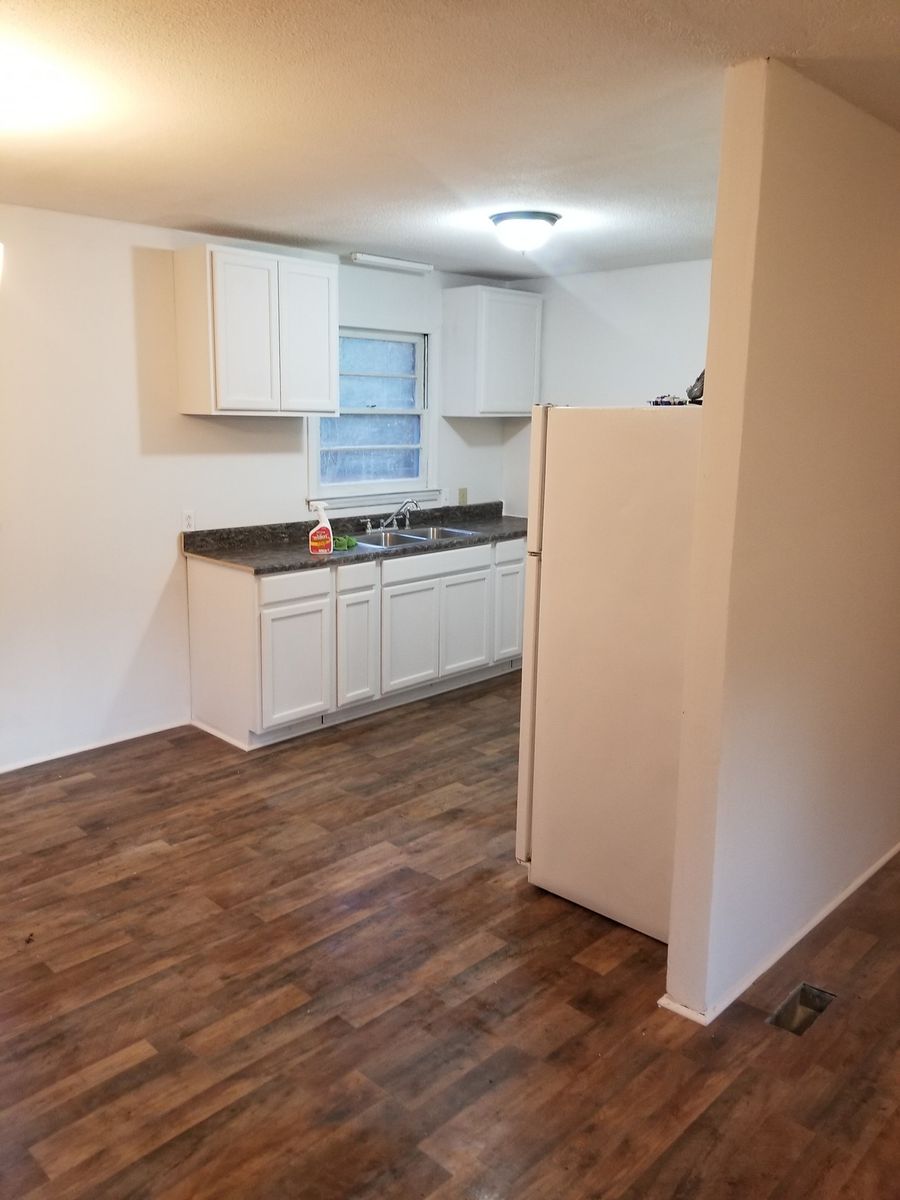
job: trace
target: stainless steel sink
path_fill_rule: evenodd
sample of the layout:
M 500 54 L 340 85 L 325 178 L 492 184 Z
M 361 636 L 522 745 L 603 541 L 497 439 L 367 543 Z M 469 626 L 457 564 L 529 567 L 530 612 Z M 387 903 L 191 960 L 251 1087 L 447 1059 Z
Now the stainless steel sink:
M 461 537 L 475 536 L 471 531 L 439 526 L 431 526 L 427 527 L 415 527 L 410 530 L 411 534 L 431 540 L 438 540 Z
M 378 531 L 366 532 L 357 536 L 357 545 L 373 548 L 388 548 L 425 542 L 429 538 L 423 533 L 416 534 L 390 530 L 380 530 Z

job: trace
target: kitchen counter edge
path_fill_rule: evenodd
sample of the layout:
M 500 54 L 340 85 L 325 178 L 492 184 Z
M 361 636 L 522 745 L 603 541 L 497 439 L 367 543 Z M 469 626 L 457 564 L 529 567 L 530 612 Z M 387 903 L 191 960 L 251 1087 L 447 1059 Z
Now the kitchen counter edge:
M 418 545 L 413 543 L 387 548 L 373 548 L 358 546 L 351 550 L 333 552 L 326 556 L 310 554 L 308 548 L 301 544 L 245 546 L 197 551 L 184 549 L 185 557 L 208 561 L 259 575 L 277 574 L 405 557 L 523 538 L 527 532 L 527 520 L 520 517 L 502 516 L 491 520 L 469 522 L 466 527 L 469 535 L 432 541 Z

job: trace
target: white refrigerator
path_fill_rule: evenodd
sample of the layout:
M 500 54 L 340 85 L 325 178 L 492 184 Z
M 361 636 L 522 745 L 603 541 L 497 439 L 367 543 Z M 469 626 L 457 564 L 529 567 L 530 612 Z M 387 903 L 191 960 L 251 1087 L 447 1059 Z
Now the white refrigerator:
M 668 937 L 680 733 L 688 579 L 702 409 L 696 406 L 647 408 L 537 408 L 533 410 L 527 543 L 525 628 L 516 856 L 528 865 L 530 882 L 662 941 Z

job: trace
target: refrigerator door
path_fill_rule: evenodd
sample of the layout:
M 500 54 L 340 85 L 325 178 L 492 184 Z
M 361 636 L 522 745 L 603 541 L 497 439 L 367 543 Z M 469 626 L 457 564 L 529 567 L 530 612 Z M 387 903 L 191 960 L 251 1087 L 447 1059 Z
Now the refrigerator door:
M 524 635 L 522 671 L 518 780 L 516 836 L 515 856 L 518 862 L 527 863 L 531 856 L 532 797 L 533 791 L 533 753 L 535 726 L 535 695 L 537 660 L 537 635 L 540 613 L 540 593 L 541 557 L 531 553 L 526 556 L 525 575 Z
M 532 410 L 529 475 L 527 542 L 524 625 L 516 837 L 516 859 L 521 863 L 529 862 L 531 846 L 532 778 L 533 758 L 535 682 L 540 602 L 540 552 L 542 537 L 546 441 L 548 416 L 551 410 L 548 406 L 535 406 Z
M 659 939 L 667 939 L 673 851 L 688 576 L 701 414 L 700 409 L 558 409 L 550 411 L 547 436 L 540 587 L 540 619 L 536 651 L 530 881 Z

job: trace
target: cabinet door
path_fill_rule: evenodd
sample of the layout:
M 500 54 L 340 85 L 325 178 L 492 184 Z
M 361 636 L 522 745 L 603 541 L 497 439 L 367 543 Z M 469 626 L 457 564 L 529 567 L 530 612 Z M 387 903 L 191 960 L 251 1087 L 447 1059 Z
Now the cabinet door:
M 329 710 L 333 707 L 333 673 L 334 645 L 331 597 L 325 596 L 261 610 L 262 725 L 266 728 L 304 719 Z
M 375 587 L 359 591 L 339 594 L 337 598 L 337 706 L 342 707 L 377 698 L 379 693 L 380 637 L 379 590 Z
M 440 645 L 440 672 L 442 677 L 488 665 L 491 659 L 490 617 L 491 607 L 490 569 L 444 578 L 441 582 Z
M 280 335 L 281 407 L 283 411 L 310 413 L 336 413 L 338 405 L 338 341 L 337 268 L 329 265 L 281 259 L 278 264 L 279 327 Z
M 419 685 L 437 679 L 439 671 L 439 605 L 440 582 L 432 579 L 386 586 L 382 590 L 382 692 L 388 693 Z
M 525 563 L 521 562 L 496 565 L 494 580 L 494 641 L 493 656 L 495 661 L 520 657 L 523 651 Z
M 226 411 L 278 411 L 280 404 L 278 333 L 277 259 L 271 256 L 215 250 L 212 254 L 213 307 L 217 410 Z
M 481 408 L 485 413 L 530 415 L 531 407 L 539 400 L 539 361 L 542 297 L 534 295 L 484 288 L 481 293 L 483 307 L 481 317 Z

